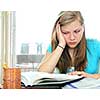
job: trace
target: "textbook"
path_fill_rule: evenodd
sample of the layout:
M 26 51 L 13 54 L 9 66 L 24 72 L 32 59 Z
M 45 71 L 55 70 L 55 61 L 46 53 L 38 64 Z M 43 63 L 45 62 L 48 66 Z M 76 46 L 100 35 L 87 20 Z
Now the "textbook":
M 23 87 L 33 88 L 31 87 L 36 88 L 60 88 L 71 82 L 73 82 L 81 80 L 83 77 L 81 76 L 75 75 L 61 74 L 52 74 L 54 73 L 50 74 L 52 73 L 40 72 L 22 72 L 21 75 L 21 83 Z

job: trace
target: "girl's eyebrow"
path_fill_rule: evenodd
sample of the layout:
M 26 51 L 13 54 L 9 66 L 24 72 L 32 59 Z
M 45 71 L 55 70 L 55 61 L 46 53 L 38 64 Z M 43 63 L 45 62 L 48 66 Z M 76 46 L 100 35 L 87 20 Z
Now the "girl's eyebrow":
M 62 30 L 61 28 L 61 32 L 66 33 L 67 32 L 71 32 L 67 30 Z
M 82 28 L 82 26 L 79 26 L 74 29 L 72 30 L 74 31 L 83 29 Z M 62 30 L 62 29 L 61 27 L 61 32 L 67 33 L 65 32 L 71 32 L 68 30 Z
M 71 31 L 65 30 L 60 30 L 64 33 L 69 32 Z M 72 31 L 81 30 L 81 28 L 77 28 Z
M 63 33 L 70 33 L 70 31 L 60 31 Z
M 78 28 L 74 29 L 74 32 L 76 30 L 80 30 L 81 28 L 82 27 L 77 27 Z

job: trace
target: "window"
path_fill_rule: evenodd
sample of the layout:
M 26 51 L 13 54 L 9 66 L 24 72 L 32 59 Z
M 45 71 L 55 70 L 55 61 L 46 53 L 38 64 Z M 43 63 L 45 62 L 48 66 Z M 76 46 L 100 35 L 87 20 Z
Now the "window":
M 1 11 L 0 14 L 0 49 L 1 47 L 0 52 L 0 82 L 2 82 L 2 68 L 3 64 L 6 64 L 10 67 L 14 66 L 15 62 L 15 55 L 16 57 L 15 52 L 15 24 L 16 26 L 15 19 L 15 13 L 16 15 L 15 11 Z
M 37 70 L 38 66 L 38 65 L 42 59 L 46 51 L 47 47 L 49 43 L 49 39 L 51 38 L 49 34 L 47 34 L 46 30 L 48 29 L 43 27 L 46 27 L 44 26 L 46 22 L 45 21 L 42 17 L 42 15 L 40 18 L 40 15 L 35 16 L 33 15 L 35 14 L 30 11 L 27 12 L 29 13 L 23 12 L 25 11 L 21 12 L 20 11 L 16 13 L 16 28 L 17 26 L 16 35 L 16 59 L 17 57 L 16 62 L 16 66 L 20 66 L 22 69 L 22 71 L 32 71 Z M 44 24 L 41 24 L 42 22 L 43 21 Z M 42 18 L 43 20 L 41 20 Z M 39 21 L 40 19 L 41 21 Z

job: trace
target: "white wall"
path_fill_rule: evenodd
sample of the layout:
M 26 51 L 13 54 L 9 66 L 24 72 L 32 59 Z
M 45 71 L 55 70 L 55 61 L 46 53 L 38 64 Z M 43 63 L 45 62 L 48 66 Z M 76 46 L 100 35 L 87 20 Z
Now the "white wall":
M 82 13 L 84 17 L 86 26 L 86 37 L 92 38 L 96 38 L 100 40 L 100 35 L 99 37 L 100 32 L 99 28 L 100 24 L 99 22 L 100 18 L 100 13 L 99 9 L 100 9 L 99 1 L 97 0 L 18 0 L 12 1 L 14 0 L 8 0 L 12 2 L 11 3 L 7 1 L 5 2 L 7 3 L 0 4 L 0 6 L 3 10 L 5 8 L 9 10 L 15 10 L 16 12 L 16 29 L 17 47 L 16 49 L 19 53 L 20 45 L 21 47 L 20 43 L 25 42 L 29 42 L 30 44 L 34 43 L 34 46 L 36 41 L 45 43 L 44 44 L 44 48 L 46 48 L 48 43 L 49 43 L 52 30 L 52 28 L 59 12 L 63 10 L 80 10 Z
M 89 38 L 96 38 L 100 39 L 100 37 L 98 35 L 100 34 L 99 25 L 100 27 L 99 19 L 100 21 L 99 3 L 94 1 L 93 0 L 89 2 L 89 1 L 75 0 L 37 0 L 33 2 L 29 2 L 25 1 L 23 7 L 20 4 L 19 7 L 20 9 L 17 8 L 16 19 L 17 28 L 16 32 L 17 40 L 17 45 L 16 45 L 19 51 L 20 45 L 18 45 L 22 42 L 24 42 L 35 43 L 36 41 L 41 42 L 43 42 L 46 47 L 51 38 L 50 35 L 51 37 L 52 28 L 59 12 L 63 10 L 80 10 L 82 13 L 85 20 L 86 28 L 86 37 Z

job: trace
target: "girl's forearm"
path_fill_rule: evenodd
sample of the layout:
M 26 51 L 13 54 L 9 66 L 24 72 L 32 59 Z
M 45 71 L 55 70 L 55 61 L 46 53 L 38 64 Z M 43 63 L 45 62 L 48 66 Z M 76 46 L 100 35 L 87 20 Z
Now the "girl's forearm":
M 39 71 L 42 71 L 52 73 L 54 71 L 56 64 L 57 64 L 60 57 L 64 49 L 58 46 L 57 47 L 53 52 L 52 52 L 50 56 L 46 59 L 45 60 L 41 65 L 40 63 Z
M 100 78 L 100 74 L 91 74 L 91 77 L 97 79 L 99 79 Z

